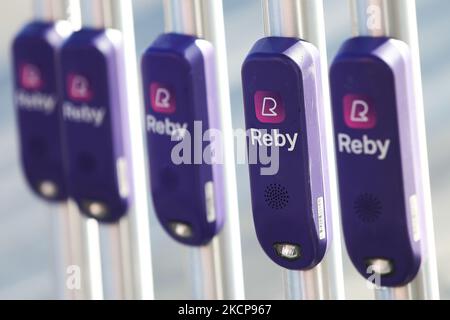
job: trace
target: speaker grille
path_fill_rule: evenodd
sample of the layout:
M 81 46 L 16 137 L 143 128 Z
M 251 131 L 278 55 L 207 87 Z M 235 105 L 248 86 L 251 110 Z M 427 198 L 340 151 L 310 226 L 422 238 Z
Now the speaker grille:
M 285 187 L 280 184 L 271 184 L 266 187 L 264 194 L 266 204 L 271 208 L 275 210 L 280 210 L 286 208 L 289 203 L 289 195 L 288 191 Z
M 374 194 L 364 193 L 357 197 L 354 203 L 354 210 L 356 214 L 363 222 L 370 223 L 375 222 L 379 218 L 382 213 L 382 203 Z

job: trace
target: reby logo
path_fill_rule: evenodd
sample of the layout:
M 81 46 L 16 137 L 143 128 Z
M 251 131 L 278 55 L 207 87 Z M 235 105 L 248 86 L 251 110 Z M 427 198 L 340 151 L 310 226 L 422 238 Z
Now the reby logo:
M 171 114 L 175 113 L 176 109 L 176 100 L 174 92 L 171 87 L 155 82 L 150 84 L 150 96 L 151 106 L 154 111 L 158 113 Z
M 369 97 L 361 95 L 355 95 L 351 94 L 345 96 L 343 101 L 344 111 L 344 119 L 347 126 L 354 129 L 371 129 L 375 127 L 377 122 L 377 118 L 374 107 L 372 101 Z
M 286 116 L 285 109 L 283 101 L 281 97 L 278 93 L 265 91 L 256 91 L 254 98 L 254 104 L 255 108 L 256 116 L 259 121 L 263 123 L 270 123 L 274 124 L 281 123 L 285 120 Z
M 40 70 L 36 65 L 28 63 L 25 63 L 20 66 L 19 74 L 20 84 L 24 89 L 31 90 L 38 90 L 42 88 L 44 84 L 42 77 L 41 71 Z
M 91 101 L 93 97 L 93 93 L 90 87 L 89 80 L 84 76 L 77 74 L 71 74 L 67 75 L 67 92 L 70 99 L 77 102 L 87 102 Z

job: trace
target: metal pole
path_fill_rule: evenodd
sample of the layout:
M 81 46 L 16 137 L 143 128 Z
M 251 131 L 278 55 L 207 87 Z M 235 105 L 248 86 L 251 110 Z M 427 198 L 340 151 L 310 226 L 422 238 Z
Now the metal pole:
M 149 223 L 148 174 L 145 166 L 147 162 L 145 157 L 143 121 L 139 88 L 134 28 L 133 19 L 132 2 L 128 0 L 84 0 L 83 13 L 86 19 L 85 23 L 98 28 L 110 28 L 118 30 L 122 33 L 124 66 L 127 87 L 123 89 L 127 94 L 127 109 L 126 120 L 127 126 L 124 139 L 132 142 L 128 143 L 129 148 L 125 151 L 130 162 L 133 187 L 132 200 L 132 207 L 127 215 L 117 224 L 100 226 L 102 266 L 106 299 L 136 299 L 149 300 L 154 299 Z
M 340 228 L 340 218 L 338 193 L 336 174 L 334 139 L 329 92 L 325 30 L 323 4 L 322 0 L 263 0 L 265 36 L 276 36 L 300 38 L 310 42 L 318 48 L 321 58 L 321 64 L 324 111 L 319 109 L 319 116 L 323 124 L 321 129 L 325 131 L 324 142 L 323 164 L 328 175 L 330 183 L 325 185 L 325 195 L 327 199 L 328 225 L 331 230 L 329 234 L 330 247 L 324 260 L 318 267 L 308 271 L 284 271 L 286 293 L 287 299 L 303 299 L 307 300 L 318 299 L 344 299 L 345 295 L 343 275 L 342 252 L 342 242 Z
M 100 255 L 99 232 L 99 227 L 97 221 L 81 216 L 74 204 L 70 203 L 69 208 L 69 214 L 70 218 L 68 222 L 70 224 L 70 228 L 75 229 L 75 234 L 71 235 L 73 248 L 75 248 L 76 252 L 81 252 L 81 257 L 77 259 L 80 263 L 72 266 L 80 268 L 82 289 L 85 295 L 82 299 L 97 300 L 104 300 L 103 289 L 102 271 Z
M 313 270 L 307 271 L 287 271 L 283 272 L 283 279 L 285 291 L 285 295 L 287 299 L 292 300 L 314 300 L 323 299 L 324 295 L 323 289 L 322 276 L 321 278 L 322 271 L 320 270 L 321 266 L 320 264 L 318 267 Z
M 190 249 L 190 258 L 192 262 L 191 266 L 192 274 L 193 295 L 196 300 L 224 300 L 224 290 L 221 276 L 222 272 L 219 261 L 222 258 L 218 255 L 220 251 L 219 248 L 218 238 L 216 237 L 211 244 L 203 247 Z
M 222 1 L 198 0 L 164 0 L 166 29 L 167 32 L 175 32 L 193 35 L 204 38 L 212 43 L 215 49 L 216 71 L 218 82 L 217 92 L 220 104 L 219 108 L 222 132 L 223 132 L 225 193 L 224 197 L 226 206 L 226 220 L 224 228 L 220 234 L 208 246 L 193 249 L 192 257 L 195 270 L 200 270 L 202 277 L 194 276 L 194 279 L 201 279 L 202 283 L 193 284 L 195 288 L 202 288 L 202 294 L 196 296 L 197 298 L 214 299 L 244 299 L 244 287 L 240 238 L 239 215 L 236 186 L 234 147 L 231 114 L 224 25 Z
M 52 222 L 54 233 L 53 239 L 56 250 L 55 256 L 57 261 L 56 276 L 59 282 L 58 289 L 59 296 L 65 299 L 102 299 L 102 283 L 100 273 L 101 269 L 99 264 L 98 243 L 99 239 L 95 221 L 89 220 L 81 216 L 74 204 L 69 201 L 65 204 L 62 204 L 57 212 L 52 212 Z M 79 30 L 81 18 L 79 0 L 35 0 L 33 4 L 36 18 L 48 21 L 54 21 L 65 20 L 69 22 L 74 30 Z
M 65 20 L 69 21 L 72 25 L 74 30 L 79 30 L 81 26 L 81 21 L 80 0 L 45 0 L 47 2 L 49 10 L 48 11 L 48 17 L 53 20 Z
M 101 273 L 98 225 L 94 220 L 83 217 L 79 212 L 75 204 L 69 201 L 66 205 L 61 205 L 61 209 L 57 212 L 53 212 L 53 222 L 55 233 L 54 239 L 58 258 L 57 277 L 61 284 L 58 291 L 60 292 L 63 299 L 80 300 L 99 300 L 103 299 L 103 287 Z
M 375 288 L 375 299 L 378 300 L 411 300 L 412 296 L 411 290 L 410 286 L 404 286 L 406 287 L 393 288 L 389 288 L 383 287 L 379 288 Z
M 416 110 L 412 110 L 416 115 L 417 122 L 412 124 L 413 128 L 414 139 L 418 145 L 415 156 L 418 161 L 420 176 L 416 182 L 419 206 L 422 211 L 421 220 L 422 265 L 418 276 L 411 284 L 411 298 L 416 299 L 439 299 L 439 292 L 434 231 L 432 209 L 428 159 L 423 98 L 420 63 L 420 55 L 417 24 L 416 5 L 414 0 L 350 0 L 354 35 L 387 36 L 401 40 L 408 44 L 411 50 L 413 65 L 413 70 L 416 99 Z M 395 297 L 395 294 L 390 294 L 389 297 Z
M 239 213 L 235 161 L 234 141 L 233 136 L 232 119 L 228 73 L 227 53 L 225 33 L 225 27 L 222 1 L 213 1 L 203 0 L 207 19 L 204 19 L 205 31 L 205 38 L 213 43 L 215 48 L 216 62 L 216 73 L 218 80 L 218 86 L 217 93 L 219 100 L 220 106 L 219 110 L 223 135 L 224 157 L 224 188 L 225 192 L 224 199 L 227 214 L 224 229 L 220 235 L 218 240 L 221 251 L 220 269 L 222 270 L 222 281 L 224 296 L 225 299 L 236 299 L 241 300 L 245 298 L 241 247 Z

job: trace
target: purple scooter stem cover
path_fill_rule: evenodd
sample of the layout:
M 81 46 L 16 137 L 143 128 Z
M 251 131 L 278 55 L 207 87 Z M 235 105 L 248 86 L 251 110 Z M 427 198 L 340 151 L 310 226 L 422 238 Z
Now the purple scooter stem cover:
M 61 97 L 57 79 L 57 54 L 61 47 L 63 42 L 70 34 L 70 26 L 66 22 L 51 23 L 35 21 L 26 25 L 15 38 L 13 46 L 13 56 L 15 95 L 15 102 L 19 132 L 21 160 L 26 179 L 33 191 L 41 197 L 49 201 L 66 201 L 67 195 L 63 163 L 63 156 L 60 129 L 60 117 Z
M 198 151 L 203 156 L 203 150 L 207 150 L 209 142 L 201 137 L 208 136 L 207 130 L 220 130 L 219 114 L 216 93 L 216 83 L 214 53 L 212 45 L 207 41 L 193 36 L 170 33 L 161 35 L 146 51 L 142 58 L 143 91 L 145 95 L 145 110 L 152 198 L 157 216 L 164 229 L 176 240 L 184 244 L 198 246 L 207 244 L 221 231 L 224 221 L 223 178 L 223 164 L 217 162 L 211 153 L 211 162 L 198 159 Z M 181 142 L 187 143 L 189 149 L 183 151 L 183 162 L 174 161 L 173 154 Z M 217 154 L 222 151 L 216 149 Z
M 130 173 L 127 164 L 125 145 L 126 94 L 123 90 L 124 73 L 122 41 L 120 31 L 86 28 L 74 33 L 64 45 L 61 52 L 62 80 L 64 87 L 64 100 L 62 108 L 63 130 L 66 145 L 68 185 L 70 195 L 76 202 L 83 213 L 102 222 L 111 223 L 117 222 L 128 210 L 131 190 Z
M 324 183 L 321 132 L 322 121 L 319 117 L 319 111 L 323 106 L 319 51 L 311 44 L 295 38 L 269 37 L 258 40 L 245 60 L 242 70 L 246 124 L 248 135 L 248 147 L 260 149 L 265 146 L 279 153 L 279 169 L 275 174 L 263 175 L 261 170 L 263 166 L 260 162 L 249 165 L 254 223 L 258 239 L 266 254 L 276 263 L 286 268 L 294 270 L 306 270 L 315 267 L 322 261 L 327 249 L 327 240 Z
M 414 143 L 412 135 L 415 111 L 414 88 L 412 80 L 412 63 L 410 57 L 409 47 L 401 41 L 388 38 L 359 37 L 348 40 L 342 47 L 331 68 L 331 79 L 334 125 L 335 125 L 340 194 L 344 235 L 348 253 L 357 270 L 366 278 L 375 273 L 380 276 L 380 285 L 390 287 L 406 285 L 415 278 L 420 267 L 421 257 L 419 222 L 419 212 L 416 193 L 416 160 L 413 153 Z

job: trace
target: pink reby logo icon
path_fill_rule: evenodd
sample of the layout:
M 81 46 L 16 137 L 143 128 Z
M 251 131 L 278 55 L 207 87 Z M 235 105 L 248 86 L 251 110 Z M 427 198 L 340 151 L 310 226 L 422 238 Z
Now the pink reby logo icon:
M 260 122 L 265 123 L 272 123 L 274 124 L 281 123 L 285 120 L 286 116 L 285 109 L 283 101 L 281 97 L 278 93 L 265 91 L 256 91 L 254 98 L 255 110 L 257 118 Z
M 344 108 L 344 119 L 347 126 L 354 129 L 371 129 L 375 127 L 377 122 L 377 118 L 375 110 L 372 102 L 370 98 L 366 96 L 360 95 L 346 95 L 343 102 Z
M 173 91 L 170 87 L 163 85 L 159 83 L 152 83 L 150 86 L 150 92 L 151 106 L 154 111 L 158 113 L 173 114 L 176 110 L 176 102 L 175 95 Z
M 93 93 L 90 87 L 90 84 L 87 78 L 81 75 L 77 74 L 69 74 L 67 80 L 67 91 L 70 99 L 79 102 L 87 102 L 91 101 L 93 97 Z
M 20 66 L 20 75 L 19 77 L 21 86 L 25 89 L 32 90 L 38 90 L 42 88 L 44 84 L 43 81 L 39 68 L 33 64 L 26 63 Z

